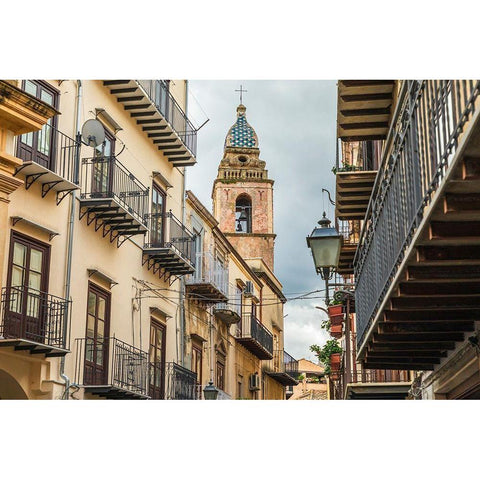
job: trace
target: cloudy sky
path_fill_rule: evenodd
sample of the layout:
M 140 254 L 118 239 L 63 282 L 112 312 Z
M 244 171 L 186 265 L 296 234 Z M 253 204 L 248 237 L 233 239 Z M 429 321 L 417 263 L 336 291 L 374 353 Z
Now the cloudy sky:
M 189 115 L 199 127 L 208 117 L 208 122 L 198 132 L 198 142 L 197 165 L 187 171 L 187 185 L 211 211 L 212 206 L 211 195 L 212 185 L 217 173 L 218 165 L 223 155 L 223 144 L 228 130 L 236 119 L 236 108 L 239 103 L 239 94 L 234 91 L 242 85 L 248 92 L 243 94 L 243 102 L 247 109 L 247 119 L 259 137 L 260 158 L 266 162 L 270 178 L 274 179 L 274 223 L 277 236 L 275 248 L 275 273 L 283 285 L 286 298 L 292 298 L 324 287 L 323 281 L 315 274 L 312 258 L 305 239 L 311 232 L 325 209 L 329 218 L 333 219 L 334 211 L 322 194 L 322 188 L 327 188 L 333 195 L 335 177 L 330 171 L 335 162 L 336 82 L 308 80 L 299 81 L 239 80 L 224 81 L 190 80 Z M 285 349 L 296 358 L 316 358 L 309 352 L 309 346 L 314 343 L 323 344 L 328 337 L 319 327 L 325 313 L 313 307 L 323 304 L 324 292 L 312 295 L 313 299 L 290 301 L 285 305 Z

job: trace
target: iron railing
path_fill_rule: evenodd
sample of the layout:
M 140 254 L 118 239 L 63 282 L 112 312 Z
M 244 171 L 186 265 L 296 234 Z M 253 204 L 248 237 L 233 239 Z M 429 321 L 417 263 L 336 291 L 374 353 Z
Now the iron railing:
M 77 185 L 79 184 L 78 157 L 80 149 L 80 143 L 61 132 L 53 126 L 45 124 L 39 132 L 30 132 L 17 137 L 17 156 L 25 162 L 34 162 L 48 169 L 68 181 Z M 34 134 L 38 136 L 35 146 L 33 142 Z
M 343 238 L 343 245 L 353 245 L 358 244 L 361 229 L 360 224 L 360 220 L 349 220 L 345 221 L 341 220 L 337 220 L 337 229 L 339 233 Z
M 196 373 L 174 362 L 167 362 L 166 367 L 165 398 L 168 400 L 193 400 L 197 399 L 197 378 Z
M 275 350 L 273 353 L 273 358 L 267 361 L 264 361 L 264 366 L 266 371 L 273 373 L 285 373 L 293 378 L 297 379 L 298 373 L 298 361 L 285 351 L 283 350 Z
M 273 334 L 263 325 L 260 322 L 252 313 L 244 313 L 241 320 L 236 327 L 236 338 L 251 338 L 255 340 L 265 349 L 271 354 L 273 354 Z
M 130 215 L 140 223 L 145 225 L 149 199 L 149 188 L 145 187 L 129 170 L 125 168 L 115 156 L 101 156 L 99 157 L 82 159 L 81 172 L 81 200 L 112 199 L 120 206 L 126 210 Z
M 385 144 L 381 163 L 367 211 L 354 263 L 357 282 L 356 291 L 358 346 L 362 345 L 370 326 L 396 275 L 414 235 L 423 218 L 424 209 L 431 203 L 435 192 L 441 184 L 457 149 L 459 138 L 467 122 L 472 118 L 475 101 L 480 91 L 480 81 L 469 81 L 424 80 L 420 81 L 404 81 L 399 94 L 397 105 Z
M 1 300 L 2 312 L 0 328 L 0 336 L 4 338 L 10 338 L 23 339 L 49 346 L 63 349 L 67 348 L 67 340 L 64 334 L 69 302 L 65 299 L 25 286 L 13 286 L 2 288 Z
M 392 370 L 373 370 L 367 369 L 365 370 L 358 370 L 350 372 L 349 383 L 381 383 L 404 382 L 410 382 L 410 374 L 408 371 Z
M 241 318 L 242 312 L 242 294 L 233 284 L 228 284 L 228 301 L 226 302 L 217 303 L 214 307 L 214 310 L 229 310 L 235 313 Z
M 205 283 L 213 285 L 222 293 L 228 297 L 228 269 L 214 257 L 213 253 L 207 252 L 197 252 L 195 255 L 195 267 L 196 269 L 194 274 L 187 276 L 186 281 L 187 284 L 201 284 Z
M 145 216 L 148 230 L 146 235 L 144 247 L 148 249 L 172 248 L 182 257 L 186 260 L 193 266 L 195 266 L 195 238 L 193 233 L 190 232 L 170 211 L 164 214 L 158 213 L 148 214 Z
M 94 340 L 90 338 L 78 338 L 74 341 L 76 345 L 75 354 L 75 383 L 84 387 L 107 386 L 124 390 L 143 396 L 148 396 L 149 361 L 147 352 L 126 343 L 114 337 L 106 337 Z
M 136 80 L 146 93 L 150 100 L 176 133 L 183 143 L 193 156 L 196 156 L 197 150 L 197 132 L 195 128 L 188 118 L 186 114 L 170 92 L 167 84 L 162 80 Z

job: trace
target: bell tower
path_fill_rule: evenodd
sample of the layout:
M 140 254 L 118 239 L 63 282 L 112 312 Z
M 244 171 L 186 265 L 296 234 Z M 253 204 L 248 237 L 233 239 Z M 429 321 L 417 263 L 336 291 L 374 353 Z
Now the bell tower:
M 219 227 L 240 254 L 245 258 L 262 258 L 273 272 L 274 262 L 274 240 L 276 236 L 273 231 L 273 187 L 274 181 L 268 178 L 268 172 L 265 168 L 266 163 L 259 158 L 258 138 L 254 130 L 246 120 L 246 107 L 241 103 L 237 108 L 237 117 L 236 121 L 227 133 L 224 146 L 224 154 L 218 169 L 218 174 L 213 186 L 212 196 L 213 202 L 213 212 L 219 223 Z

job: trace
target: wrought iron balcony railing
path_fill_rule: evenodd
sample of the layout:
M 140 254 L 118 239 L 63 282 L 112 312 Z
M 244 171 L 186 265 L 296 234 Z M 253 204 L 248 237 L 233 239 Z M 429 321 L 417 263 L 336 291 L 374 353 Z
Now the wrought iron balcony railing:
M 168 400 L 197 400 L 197 385 L 196 380 L 197 378 L 196 373 L 186 368 L 181 366 L 174 362 L 167 362 L 166 366 L 165 397 Z
M 273 358 L 263 364 L 264 371 L 270 376 L 278 381 L 285 386 L 298 384 L 297 378 L 298 374 L 298 361 L 286 352 L 283 350 L 275 350 L 273 353 Z
M 16 350 L 28 350 L 32 353 L 43 353 L 47 356 L 61 356 L 67 353 L 67 340 L 65 336 L 67 317 L 67 306 L 69 302 L 65 299 L 25 286 L 12 286 L 2 288 L 1 300 L 2 312 L 0 328 L 0 335 L 3 345 L 14 345 Z
M 385 144 L 381 163 L 367 210 L 355 260 L 358 345 L 361 350 L 368 331 L 395 277 L 413 238 L 414 233 L 423 220 L 425 209 L 431 204 L 436 192 L 442 184 L 458 146 L 465 125 L 471 118 L 480 89 L 480 81 L 468 81 L 424 80 L 420 81 L 404 81 L 398 97 L 397 105 Z
M 137 80 L 137 83 L 141 86 L 148 96 L 151 101 L 155 106 L 164 118 L 171 126 L 176 133 L 193 156 L 196 156 L 197 148 L 197 133 L 195 128 L 170 92 L 166 83 L 162 80 Z
M 218 302 L 222 300 L 226 300 L 228 296 L 228 272 L 227 268 L 215 258 L 213 254 L 209 252 L 197 252 L 195 255 L 195 272 L 186 278 L 187 289 L 189 290 L 193 300 L 212 302 Z
M 28 190 L 37 180 L 42 186 L 42 197 L 45 197 L 50 190 L 55 191 L 57 195 L 57 204 L 59 204 L 68 193 L 79 188 L 79 163 L 80 143 L 64 134 L 47 123 L 40 131 L 27 133 L 17 137 L 17 156 L 25 163 L 16 169 L 15 175 L 21 174 L 25 176 L 25 186 Z
M 224 302 L 217 303 L 213 308 L 214 314 L 228 325 L 239 322 L 241 318 L 242 314 L 242 294 L 238 291 L 234 285 L 228 284 L 228 300 Z
M 174 276 L 179 276 L 195 272 L 195 237 L 170 211 L 165 214 L 146 214 L 148 229 L 143 249 L 144 253 L 144 263 L 148 263 L 148 267 L 154 269 L 155 272 L 163 268 L 164 273 Z
M 241 322 L 236 327 L 236 340 L 260 359 L 265 360 L 273 359 L 273 335 L 252 313 L 243 313 Z
M 139 224 L 145 225 L 145 217 L 148 210 L 149 192 L 149 188 L 145 187 L 115 156 L 103 156 L 99 157 L 82 159 L 81 172 L 82 186 L 80 200 L 100 203 L 104 200 L 113 200 L 130 216 L 134 218 Z M 121 217 L 115 221 L 121 225 Z
M 109 398 L 148 398 L 149 361 L 147 352 L 126 343 L 114 337 L 108 337 L 98 338 L 77 338 L 75 342 L 76 346 L 75 353 L 75 383 L 83 387 L 92 394 Z

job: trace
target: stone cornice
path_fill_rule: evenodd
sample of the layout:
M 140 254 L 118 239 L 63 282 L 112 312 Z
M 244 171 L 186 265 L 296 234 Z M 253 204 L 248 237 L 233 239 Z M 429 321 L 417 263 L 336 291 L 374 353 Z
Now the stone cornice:
M 59 113 L 56 109 L 44 102 L 16 87 L 6 81 L 0 80 L 0 125 L 10 130 L 16 135 L 38 130 L 48 121 L 48 119 Z

